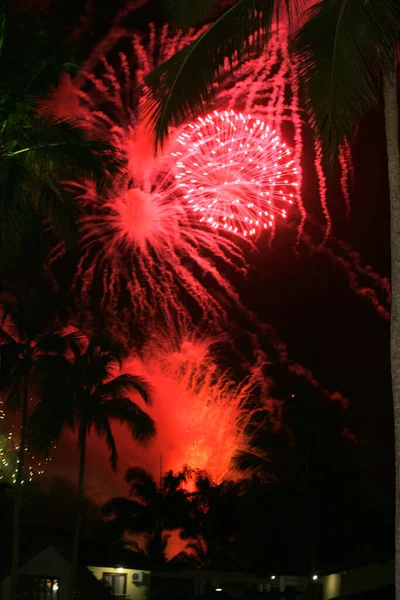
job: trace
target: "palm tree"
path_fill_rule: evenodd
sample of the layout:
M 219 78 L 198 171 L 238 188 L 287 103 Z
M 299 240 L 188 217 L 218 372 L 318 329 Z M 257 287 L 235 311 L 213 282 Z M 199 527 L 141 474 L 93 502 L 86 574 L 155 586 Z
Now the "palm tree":
M 390 203 L 392 264 L 391 271 L 392 293 L 391 322 L 391 360 L 397 473 L 400 467 L 400 168 L 397 87 L 397 53 L 400 36 L 400 5 L 398 0 L 367 0 L 356 2 L 348 0 L 320 0 L 310 10 L 305 23 L 296 36 L 293 49 L 299 57 L 305 105 L 317 141 L 321 144 L 325 160 L 332 165 L 343 142 L 351 142 L 361 120 L 383 96 L 384 105 Z M 223 57 L 229 56 L 232 70 L 244 59 L 249 49 L 249 32 L 257 37 L 258 26 L 262 25 L 268 35 L 268 22 L 260 23 L 254 18 L 242 26 L 234 28 L 234 15 L 244 7 L 260 11 L 260 3 L 240 1 L 229 9 L 200 37 L 150 74 L 147 80 L 149 88 L 148 114 L 158 142 L 162 143 L 168 132 L 168 127 L 182 122 L 201 113 L 212 98 L 214 85 L 223 79 Z M 203 3 L 204 11 L 199 11 L 198 2 L 186 17 L 182 0 L 169 0 L 168 5 L 172 16 L 178 24 L 188 25 L 204 18 L 218 3 L 211 0 Z M 400 480 L 396 480 L 396 590 L 400 599 Z M 261 3 L 267 15 L 273 14 L 272 4 L 278 9 L 284 3 L 277 0 L 266 1 Z M 227 41 L 218 37 L 226 28 Z M 295 4 L 290 0 L 286 4 L 289 11 Z M 262 45 L 251 50 L 262 51 Z M 189 76 L 196 71 L 195 79 Z
M 187 469 L 175 475 L 170 471 L 162 476 L 158 485 L 150 473 L 139 467 L 132 467 L 126 471 L 125 480 L 130 487 L 130 498 L 118 497 L 110 499 L 102 508 L 103 515 L 109 518 L 107 525 L 114 538 L 120 539 L 125 533 L 136 534 L 147 534 L 146 553 L 152 565 L 160 566 L 166 562 L 165 552 L 168 539 L 166 532 L 182 527 L 186 506 L 187 495 L 182 486 L 188 475 Z
M 182 539 L 190 540 L 186 547 L 190 552 L 187 559 L 192 559 L 197 566 L 207 569 L 230 570 L 239 565 L 243 566 L 245 557 L 239 559 L 237 546 L 235 542 L 239 533 L 242 514 L 241 505 L 243 494 L 249 482 L 245 481 L 236 483 L 232 481 L 225 481 L 220 484 L 215 484 L 205 472 L 201 471 L 194 474 L 194 491 L 190 493 L 185 519 L 180 534 Z
M 51 85 L 56 85 L 63 71 L 74 66 L 68 60 L 66 44 L 53 44 L 46 33 L 32 28 L 32 23 L 20 18 L 15 4 L 11 0 L 2 3 L 0 10 L 0 253 L 0 268 L 10 267 L 21 255 L 25 238 L 34 239 L 36 247 L 41 246 L 43 255 L 49 242 L 49 230 L 57 240 L 65 241 L 71 248 L 77 237 L 76 220 L 78 213 L 73 197 L 66 189 L 63 182 L 89 177 L 99 182 L 104 181 L 103 172 L 117 173 L 121 166 L 104 141 L 86 139 L 84 131 L 72 120 L 54 118 L 49 111 L 39 107 L 49 93 Z
M 151 417 L 132 400 L 131 395 L 138 394 L 146 404 L 150 403 L 148 387 L 145 381 L 136 376 L 120 372 L 122 352 L 119 348 L 94 339 L 90 341 L 86 340 L 86 349 L 82 352 L 77 351 L 66 360 L 52 361 L 52 373 L 49 377 L 46 361 L 42 361 L 47 384 L 43 384 L 44 390 L 41 402 L 30 423 L 34 431 L 42 431 L 42 441 L 47 447 L 50 441 L 59 439 L 64 424 L 78 428 L 78 446 L 80 454 L 77 499 L 77 517 L 73 543 L 70 590 L 70 599 L 74 598 L 82 515 L 82 507 L 84 496 L 84 485 L 87 437 L 92 429 L 104 440 L 108 448 L 111 466 L 116 471 L 118 460 L 118 455 L 115 441 L 111 426 L 112 422 L 126 424 L 130 429 L 133 439 L 144 444 L 155 435 L 155 426 Z M 58 380 L 57 404 L 54 403 L 54 385 Z
M 14 489 L 13 532 L 12 547 L 11 598 L 16 599 L 20 535 L 20 522 L 25 463 L 25 454 L 28 442 L 28 419 L 30 407 L 30 393 L 40 392 L 40 384 L 36 377 L 36 373 L 45 355 L 49 359 L 66 353 L 73 343 L 73 335 L 60 333 L 55 327 L 55 311 L 54 298 L 50 293 L 40 294 L 31 290 L 25 290 L 18 293 L 2 292 L 0 299 L 0 345 L 2 369 L 0 383 L 0 391 L 5 399 L 5 406 L 11 410 L 21 409 L 21 423 L 16 475 Z M 45 371 L 41 368 L 43 376 Z

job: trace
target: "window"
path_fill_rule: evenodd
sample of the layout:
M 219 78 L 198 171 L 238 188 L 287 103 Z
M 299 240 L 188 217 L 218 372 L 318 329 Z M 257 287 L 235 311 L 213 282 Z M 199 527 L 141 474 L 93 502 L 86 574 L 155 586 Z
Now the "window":
M 116 596 L 126 596 L 126 588 L 127 578 L 126 574 L 114 573 L 107 573 L 103 572 L 103 581 L 111 593 Z
M 59 600 L 59 579 L 52 577 L 32 576 L 20 575 L 18 578 L 18 596 L 19 600 Z

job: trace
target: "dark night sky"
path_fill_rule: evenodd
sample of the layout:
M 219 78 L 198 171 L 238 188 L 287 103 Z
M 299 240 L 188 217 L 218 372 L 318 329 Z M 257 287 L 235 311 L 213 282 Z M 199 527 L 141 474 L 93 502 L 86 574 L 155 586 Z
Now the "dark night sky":
M 370 471 L 364 480 L 372 487 L 365 493 L 370 493 L 374 485 L 387 492 L 380 510 L 385 513 L 386 523 L 391 524 L 393 480 L 393 447 L 389 355 L 389 323 L 375 311 L 371 303 L 350 290 L 345 275 L 330 259 L 318 254 L 311 254 L 306 248 L 300 248 L 300 259 L 294 253 L 294 233 L 289 230 L 281 230 L 270 249 L 262 239 L 259 245 L 259 253 L 252 253 L 248 279 L 242 290 L 242 299 L 261 319 L 275 327 L 281 339 L 287 343 L 291 358 L 312 369 L 324 387 L 341 392 L 352 401 L 343 421 L 353 431 L 363 452 L 364 471 Z M 382 110 L 378 110 L 362 122 L 354 150 L 355 184 L 351 191 L 351 221 L 346 224 L 344 201 L 340 194 L 337 177 L 330 186 L 329 207 L 333 220 L 333 232 L 360 253 L 363 261 L 385 277 L 389 275 L 390 261 L 387 178 Z M 315 172 L 308 166 L 306 152 L 303 176 L 305 181 L 304 198 L 314 209 L 316 219 L 321 217 L 316 198 Z M 72 4 L 58 3 L 55 18 L 55 23 L 63 22 L 66 28 L 74 25 L 82 3 L 77 0 Z M 102 3 L 102 12 L 96 10 L 95 28 L 98 35 L 106 28 L 109 12 L 115 11 L 115 3 Z M 383 552 L 391 552 L 391 539 L 386 535 L 384 542 L 380 542 Z M 301 383 L 294 381 L 290 391 L 298 392 L 297 385 L 301 388 L 300 397 L 305 393 Z M 349 516 L 357 509 L 356 499 L 352 507 L 350 498 Z M 332 470 L 334 477 L 340 478 L 340 467 Z M 332 465 L 326 464 L 327 478 Z M 369 517 L 377 520 L 380 514 Z M 343 468 L 343 482 L 347 475 Z

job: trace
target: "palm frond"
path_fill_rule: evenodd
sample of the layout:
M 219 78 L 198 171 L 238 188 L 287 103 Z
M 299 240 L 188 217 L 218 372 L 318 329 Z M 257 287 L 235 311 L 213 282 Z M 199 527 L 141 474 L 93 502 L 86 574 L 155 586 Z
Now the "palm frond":
M 10 344 L 20 343 L 24 341 L 25 335 L 24 326 L 22 316 L 18 310 L 19 306 L 18 298 L 14 294 L 7 292 L 3 292 L 0 297 L 0 326 L 4 342 Z
M 146 553 L 150 560 L 153 565 L 165 565 L 168 561 L 166 551 L 169 539 L 172 535 L 164 533 L 160 530 L 156 530 L 153 534 L 149 535 L 147 540 L 146 547 Z
M 19 285 L 10 284 L 10 298 L 6 304 L 2 303 L 3 309 L 6 305 L 18 331 L 18 339 L 22 342 L 28 342 L 32 343 L 42 338 L 46 333 L 54 330 L 54 325 L 57 318 L 57 313 L 60 306 L 60 299 L 51 287 L 50 283 L 44 279 L 39 281 L 35 279 L 33 288 L 29 283 L 23 282 Z
M 133 515 L 141 514 L 140 513 L 143 508 L 143 505 L 134 500 L 122 497 L 114 497 L 107 501 L 102 507 L 101 511 L 103 516 L 109 517 L 113 516 L 117 516 L 122 519 L 123 518 L 127 518 Z
M 3 329 L 0 326 L 0 347 L 2 346 L 15 345 L 16 343 L 14 339 Z
M 54 398 L 55 394 L 60 399 L 65 396 L 70 394 L 71 379 L 73 378 L 73 366 L 61 353 L 50 355 L 43 354 L 36 357 L 34 363 L 34 371 L 32 375 L 32 382 L 36 389 L 40 391 L 42 398 L 44 394 L 52 393 Z M 52 350 L 55 350 L 53 345 Z
M 111 419 L 122 424 L 126 424 L 130 430 L 133 438 L 139 442 L 144 443 L 148 441 L 155 436 L 156 431 L 155 424 L 152 418 L 137 405 L 128 398 L 119 398 L 104 404 L 104 410 L 106 415 Z
M 141 521 L 135 518 L 131 519 L 120 515 L 106 521 L 106 529 L 108 537 L 115 541 L 120 541 L 123 537 L 125 533 L 137 533 L 137 523 Z M 133 544 L 137 544 L 132 540 L 128 543 Z
M 93 340 L 91 340 L 86 350 L 85 354 L 77 359 L 83 374 L 85 382 L 90 387 L 94 386 L 98 388 L 98 394 L 99 398 L 103 396 L 102 391 L 104 386 L 104 382 L 115 376 L 115 372 L 118 366 L 118 363 L 115 357 L 109 351 L 105 350 Z
M 21 257 L 23 248 L 23 241 L 28 231 L 36 246 L 43 250 L 45 246 L 45 240 L 43 224 L 32 205 L 26 191 L 26 182 L 30 180 L 25 165 L 11 161 L 3 157 L 0 152 L 0 267 L 3 271 L 7 267 L 14 267 Z
M 73 70 L 76 66 L 71 59 L 71 52 L 72 48 L 67 39 L 63 39 L 48 30 L 47 23 L 42 23 L 40 18 L 29 18 L 29 12 L 25 13 L 21 12 L 21 3 L 10 0 L 2 0 L 0 9 L 1 15 L 0 52 L 0 88 L 4 87 L 6 95 L 1 94 L 3 102 L 13 100 L 17 104 L 21 99 L 42 97 L 48 94 L 50 84 L 57 84 L 60 72 L 67 69 Z
M 94 335 L 91 339 L 91 344 L 93 348 L 101 349 L 101 353 L 104 355 L 106 354 L 112 358 L 116 362 L 121 366 L 123 359 L 127 357 L 128 355 L 126 348 L 122 344 L 117 342 L 110 336 L 108 332 L 103 331 L 101 334 Z
M 187 481 L 191 476 L 191 468 L 185 467 L 181 472 L 175 473 L 171 470 L 166 473 L 163 477 L 162 486 L 162 491 L 165 496 L 169 496 L 169 495 L 173 498 L 177 497 L 180 493 L 185 494 L 184 490 L 181 488 L 182 484 L 187 482 Z
M 44 335 L 38 342 L 36 346 L 37 353 L 53 354 L 60 355 L 65 355 L 66 351 L 69 346 L 68 344 L 67 337 L 60 335 L 57 331 L 53 331 Z
M 21 332 L 18 327 L 11 315 L 4 313 L 0 308 L 0 345 L 18 345 L 21 339 Z
M 187 559 L 189 563 L 193 562 L 197 567 L 203 567 L 207 566 L 207 550 L 205 542 L 201 539 L 199 539 L 188 543 L 185 548 L 191 552 L 184 553 L 187 555 Z
M 33 414 L 29 417 L 29 446 L 31 450 L 48 455 L 54 442 L 59 440 L 64 426 L 68 424 L 73 428 L 73 418 L 69 409 L 66 403 L 60 402 L 60 398 L 57 395 L 57 390 L 53 390 L 53 393 L 48 400 L 42 400 Z
M 171 21 L 178 27 L 183 29 L 187 29 L 202 22 L 210 16 L 218 5 L 220 0 L 164 0 L 163 4 L 166 12 Z
M 147 98 L 145 102 L 145 115 L 148 119 L 150 128 L 155 135 L 156 144 L 162 145 L 168 134 L 169 127 L 178 125 L 202 114 L 212 102 L 216 88 L 224 79 L 228 73 L 237 69 L 246 57 L 255 52 L 260 52 L 270 33 L 276 1 L 283 0 L 240 0 L 227 10 L 205 31 L 198 36 L 195 40 L 149 74 L 144 81 L 147 87 Z
M 47 95 L 51 85 L 57 84 L 60 74 L 65 71 L 66 43 L 52 43 L 45 32 L 35 30 L 15 17 L 11 1 L 6 3 L 6 9 L 2 16 L 0 64 L 0 121 L 2 125 L 0 138 L 0 266 L 2 270 L 13 265 L 21 258 L 24 241 L 28 236 L 35 240 L 43 259 L 49 249 L 48 229 L 49 224 L 57 238 L 68 243 L 68 248 L 73 247 L 77 240 L 77 227 L 78 211 L 72 195 L 64 188 L 63 181 L 86 178 L 93 179 L 100 190 L 111 186 L 113 178 L 118 176 L 124 166 L 111 145 L 104 140 L 89 139 L 86 132 L 73 119 L 55 119 L 49 114 L 37 109 L 38 100 Z
M 130 495 L 137 498 L 143 502 L 148 503 L 152 502 L 156 497 L 158 492 L 156 482 L 151 474 L 143 468 L 136 466 L 128 469 L 125 475 L 125 480 L 130 487 Z
M 114 437 L 110 425 L 109 420 L 103 416 L 94 421 L 95 429 L 100 438 L 104 438 L 107 447 L 109 451 L 109 458 L 111 466 L 114 472 L 117 470 L 118 459 L 118 455 L 117 451 Z
M 25 154 L 30 157 L 35 166 L 43 164 L 47 171 L 49 163 L 55 173 L 63 173 L 65 177 L 82 179 L 87 177 L 102 179 L 106 170 L 112 176 L 118 175 L 125 164 L 114 151 L 112 146 L 104 140 L 87 138 L 81 124 L 73 119 L 58 119 L 48 115 L 33 120 L 28 139 L 29 145 L 18 149 L 18 154 Z
M 151 399 L 149 393 L 149 383 L 141 377 L 130 374 L 121 374 L 103 385 L 100 391 L 101 395 L 105 398 L 118 398 L 132 392 L 137 392 L 147 404 L 151 404 Z
M 324 157 L 332 164 L 337 155 L 340 144 L 352 139 L 356 126 L 367 112 L 375 106 L 379 97 L 381 84 L 380 73 L 393 70 L 395 50 L 399 41 L 400 3 L 396 0 L 355 2 L 348 0 L 323 0 L 310 9 L 310 17 L 296 36 L 294 47 L 299 56 L 304 100 L 309 119 L 314 128 L 316 136 L 321 142 Z
M 22 399 L 20 386 L 20 382 L 15 371 L 12 371 L 12 378 L 5 378 L 0 384 L 0 390 L 2 394 L 5 399 L 5 403 L 8 409 L 15 411 L 21 407 L 21 401 Z
M 87 349 L 88 345 L 88 340 L 87 336 L 80 331 L 76 330 L 77 331 L 71 331 L 67 333 L 59 334 L 62 344 L 59 349 L 59 353 L 65 356 L 70 352 L 76 357 L 83 353 Z

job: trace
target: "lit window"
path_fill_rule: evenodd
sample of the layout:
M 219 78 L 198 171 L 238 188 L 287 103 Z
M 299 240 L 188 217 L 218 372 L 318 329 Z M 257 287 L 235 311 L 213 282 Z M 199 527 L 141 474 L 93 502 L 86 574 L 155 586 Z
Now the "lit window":
M 112 594 L 117 597 L 125 597 L 126 593 L 127 578 L 126 573 L 122 574 L 118 573 L 103 573 L 103 581 L 111 593 Z
M 60 586 L 59 579 L 54 577 L 30 576 L 20 575 L 18 578 L 18 596 L 20 600 L 59 600 L 59 590 Z

